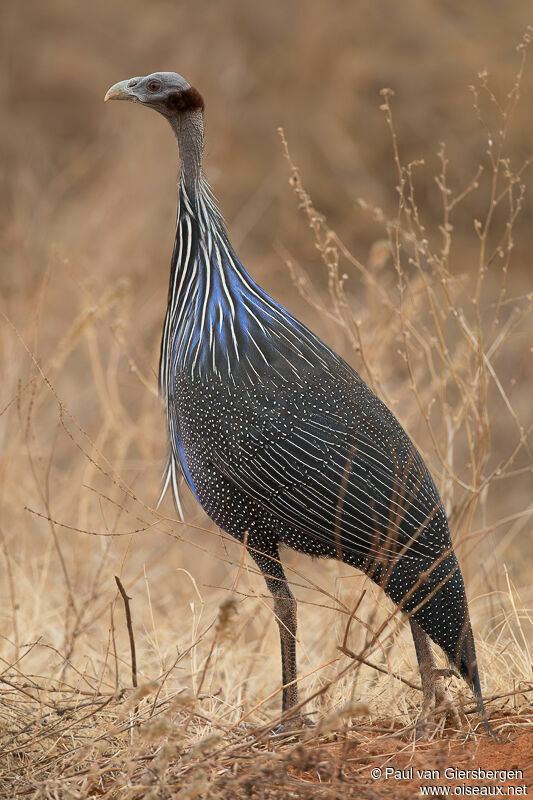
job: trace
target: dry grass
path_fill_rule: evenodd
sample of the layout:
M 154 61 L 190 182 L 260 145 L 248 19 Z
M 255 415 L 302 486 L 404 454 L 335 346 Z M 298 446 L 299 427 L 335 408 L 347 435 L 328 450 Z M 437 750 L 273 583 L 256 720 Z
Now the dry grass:
M 170 241 L 173 186 L 160 195 L 172 157 L 171 143 L 153 160 L 155 119 L 133 113 L 106 117 L 98 105 L 89 66 L 79 63 L 73 91 L 73 111 L 65 101 L 66 66 L 77 61 L 72 32 L 65 47 L 35 43 L 36 76 L 13 55 L 6 74 L 19 76 L 32 112 L 12 100 L 2 246 L 10 268 L 2 274 L 0 543 L 2 548 L 0 679 L 1 796 L 83 798 L 376 796 L 379 786 L 367 787 L 369 764 L 401 755 L 416 759 L 410 736 L 420 706 L 416 661 L 407 628 L 380 591 L 362 576 L 335 562 L 312 562 L 289 552 L 282 554 L 300 608 L 298 645 L 301 695 L 318 726 L 298 741 L 283 741 L 266 735 L 280 712 L 278 635 L 262 580 L 239 546 L 213 528 L 189 498 L 185 508 L 187 525 L 177 521 L 168 498 L 158 512 L 154 508 L 166 443 L 155 375 Z M 476 29 L 484 34 L 459 58 L 435 65 L 425 101 L 405 93 L 424 58 L 401 58 L 386 72 L 386 32 L 375 54 L 342 41 L 343 18 L 323 19 L 317 2 L 294 34 L 290 65 L 314 50 L 317 36 L 325 53 L 336 44 L 341 67 L 316 57 L 313 63 L 322 102 L 314 104 L 308 132 L 295 127 L 310 106 L 291 106 L 291 99 L 312 97 L 311 87 L 290 87 L 287 113 L 279 97 L 291 79 L 249 50 L 285 35 L 265 9 L 266 35 L 238 2 L 227 4 L 238 16 L 233 28 L 198 11 L 189 37 L 182 40 L 184 72 L 204 74 L 207 95 L 223 87 L 209 118 L 209 159 L 227 172 L 214 175 L 218 192 L 228 196 L 230 229 L 251 271 L 360 370 L 363 377 L 394 410 L 429 462 L 450 518 L 467 586 L 484 690 L 503 736 L 531 730 L 531 299 L 528 258 L 533 248 L 529 171 L 531 67 L 527 62 L 528 35 L 503 56 L 498 49 L 492 76 L 481 72 L 474 81 L 484 42 L 493 42 L 496 28 L 488 10 Z M 91 60 L 103 85 L 175 55 L 162 19 L 144 16 L 146 51 L 132 68 L 135 52 L 119 47 L 112 62 Z M 426 20 L 416 1 L 406 2 L 401 36 L 444 55 L 447 23 L 460 39 L 469 31 L 467 12 L 443 3 L 440 17 Z M 36 43 L 40 25 L 56 42 L 78 18 L 58 1 L 43 9 L 6 13 L 7 28 Z M 220 85 L 212 84 L 195 51 L 203 30 L 220 32 L 234 64 Z M 277 120 L 283 119 L 291 153 L 304 153 L 302 173 L 289 163 L 291 186 L 304 213 L 294 213 L 294 193 L 280 194 L 287 168 L 274 136 Z M 451 741 L 461 741 L 479 722 L 466 687 L 456 680 L 452 687 L 467 715 L 468 727 Z M 342 104 L 354 85 L 367 103 L 360 108 L 368 124 L 357 126 Z M 135 681 L 124 606 L 114 576 L 121 579 L 129 598 L 136 647 Z M 100 6 L 95 19 L 126 36 L 134 23 Z M 41 120 L 42 85 L 58 111 L 38 133 L 26 121 Z M 88 104 L 100 122 L 82 133 L 76 119 L 88 120 L 74 87 L 85 87 Z M 228 97 L 241 109 L 243 133 L 226 121 L 222 110 Z M 381 97 L 385 126 L 376 113 L 378 81 L 401 88 L 394 100 L 389 89 Z M 258 123 L 272 133 L 270 144 L 255 150 L 251 141 Z M 278 166 L 261 180 L 250 165 L 267 157 Z M 457 82 L 473 84 L 473 104 L 455 97 Z M 92 29 L 78 44 L 92 54 L 90 38 L 104 44 L 103 31 Z M 320 184 L 310 192 L 329 222 L 315 208 L 300 176 Z M 184 25 L 186 12 L 154 4 Z M 448 161 L 447 149 L 437 143 L 448 134 L 456 142 Z M 361 47 L 374 22 L 362 20 Z M 319 131 L 334 142 L 326 153 Z

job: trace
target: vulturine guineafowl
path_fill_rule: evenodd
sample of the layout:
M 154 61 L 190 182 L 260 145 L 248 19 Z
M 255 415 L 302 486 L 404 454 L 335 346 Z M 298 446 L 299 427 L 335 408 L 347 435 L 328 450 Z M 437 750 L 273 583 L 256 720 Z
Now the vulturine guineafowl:
M 429 638 L 439 645 L 473 690 L 486 727 L 490 730 L 482 699 L 474 642 L 461 571 L 452 547 L 447 519 L 437 489 L 423 460 L 391 411 L 373 394 L 354 369 L 254 282 L 234 253 L 220 213 L 202 171 L 204 104 L 200 93 L 176 73 L 162 72 L 123 81 L 110 88 L 105 99 L 131 100 L 160 112 L 169 122 L 177 139 L 181 161 L 176 236 L 172 260 L 167 310 L 162 339 L 159 376 L 161 394 L 166 404 L 170 450 L 166 486 L 171 486 L 180 511 L 178 484 L 181 475 L 206 513 L 222 529 L 246 544 L 271 591 L 280 630 L 284 713 L 297 704 L 295 637 L 296 633 L 296 605 L 277 552 L 281 543 L 309 555 L 339 559 L 366 572 L 409 617 L 423 684 L 423 719 L 437 703 L 447 699 L 442 676 L 450 671 L 436 669 Z

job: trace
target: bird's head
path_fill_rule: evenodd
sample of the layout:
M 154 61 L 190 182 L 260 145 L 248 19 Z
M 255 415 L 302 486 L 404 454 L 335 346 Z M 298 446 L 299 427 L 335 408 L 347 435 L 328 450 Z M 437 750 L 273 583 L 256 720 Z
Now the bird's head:
M 157 111 L 169 119 L 188 111 L 203 111 L 204 105 L 203 100 L 199 92 L 194 88 L 179 74 L 171 72 L 156 72 L 144 77 L 135 77 L 116 83 L 107 91 L 104 100 L 125 100 L 142 104 Z

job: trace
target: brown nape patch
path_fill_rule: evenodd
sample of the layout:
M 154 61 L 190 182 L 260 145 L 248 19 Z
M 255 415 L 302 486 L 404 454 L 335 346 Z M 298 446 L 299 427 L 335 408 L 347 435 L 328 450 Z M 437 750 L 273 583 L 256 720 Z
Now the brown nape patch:
M 204 109 L 204 102 L 202 97 L 198 90 L 193 87 L 184 90 L 171 92 L 168 96 L 166 105 L 170 111 L 177 112 L 183 112 Z

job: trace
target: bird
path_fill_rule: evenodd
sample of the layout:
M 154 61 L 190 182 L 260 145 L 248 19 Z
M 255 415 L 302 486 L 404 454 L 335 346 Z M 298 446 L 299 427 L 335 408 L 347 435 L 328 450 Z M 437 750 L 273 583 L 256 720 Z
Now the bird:
M 474 640 L 462 573 L 453 548 L 447 516 L 433 478 L 417 449 L 392 412 L 365 383 L 355 369 L 264 290 L 245 269 L 231 245 L 225 222 L 203 171 L 204 103 L 201 93 L 176 72 L 157 72 L 117 82 L 106 93 L 105 100 L 131 101 L 156 111 L 169 122 L 178 144 L 180 166 L 176 231 L 159 362 L 159 389 L 166 411 L 170 455 L 163 482 L 163 494 L 170 486 L 181 517 L 180 484 L 182 478 L 211 521 L 244 545 L 262 574 L 273 599 L 281 642 L 282 720 L 303 719 L 299 709 L 296 654 L 297 607 L 280 558 L 280 544 L 313 557 L 337 559 L 366 573 L 409 619 L 424 692 L 417 731 L 424 731 L 437 705 L 453 706 L 443 678 L 457 671 L 471 688 L 485 728 L 492 733 L 483 700 Z M 442 647 L 450 667 L 438 669 L 430 642 Z

